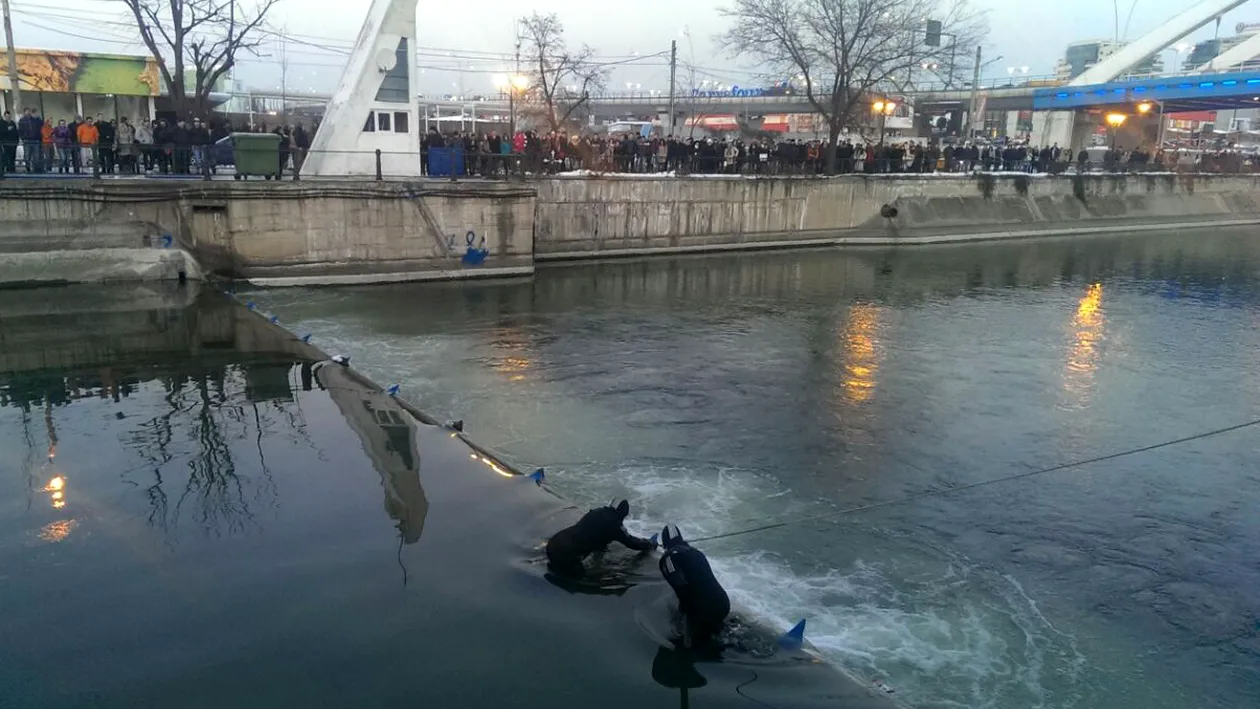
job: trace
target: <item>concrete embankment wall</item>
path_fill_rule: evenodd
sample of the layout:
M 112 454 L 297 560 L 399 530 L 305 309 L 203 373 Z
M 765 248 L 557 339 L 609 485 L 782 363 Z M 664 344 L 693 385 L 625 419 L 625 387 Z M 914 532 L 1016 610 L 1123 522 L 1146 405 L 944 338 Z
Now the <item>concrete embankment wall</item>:
M 1181 228 L 1199 223 L 1260 223 L 1259 181 L 1251 177 L 1152 174 L 1121 176 L 856 176 L 826 179 L 751 179 L 741 178 L 548 180 L 540 182 L 535 227 L 535 256 L 540 260 L 737 249 L 843 244 L 893 245 L 1138 229 Z
M 0 186 L 0 285 L 86 281 L 196 279 L 202 271 L 264 285 L 345 284 L 532 274 L 535 261 L 745 249 L 854 244 L 894 245 L 1219 225 L 1260 223 L 1260 181 L 1253 177 L 1153 174 L 1121 176 L 850 176 L 834 178 L 556 178 L 527 183 L 465 182 L 355 182 L 251 183 L 142 180 L 94 181 L 5 180 Z M 463 263 L 468 247 L 486 250 L 485 262 Z
M 277 285 L 333 284 L 531 274 L 534 189 L 499 183 L 427 183 L 421 184 L 354 182 L 280 183 L 188 182 L 149 180 L 105 181 L 74 180 L 66 181 L 8 180 L 0 185 L 0 284 L 70 281 L 155 280 L 179 277 L 196 278 L 198 262 L 209 273 Z M 186 251 L 196 258 L 185 268 L 141 268 L 153 260 L 163 266 Z M 460 261 L 470 245 L 488 252 L 483 264 L 468 268 Z M 108 251 L 126 246 L 130 251 L 120 256 Z M 56 277 L 31 276 L 46 271 Z

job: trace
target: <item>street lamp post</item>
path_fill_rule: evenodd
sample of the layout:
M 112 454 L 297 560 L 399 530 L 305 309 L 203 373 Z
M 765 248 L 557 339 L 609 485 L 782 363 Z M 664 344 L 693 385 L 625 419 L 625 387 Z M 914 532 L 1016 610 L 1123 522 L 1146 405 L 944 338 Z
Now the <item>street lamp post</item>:
M 1156 151 L 1163 150 L 1163 140 L 1166 121 L 1163 102 L 1156 100 L 1150 100 L 1141 102 L 1136 106 L 1139 114 L 1144 116 L 1150 113 L 1153 107 L 1158 109 L 1158 120 L 1156 140 Z
M 1193 45 L 1187 43 L 1183 43 L 1177 45 L 1173 48 L 1175 52 L 1176 66 L 1172 74 L 1177 74 L 1181 72 L 1184 66 L 1184 63 L 1181 55 L 1193 49 Z
M 1112 127 L 1112 134 L 1111 149 L 1114 153 L 1117 143 L 1118 130 L 1127 120 L 1128 116 L 1121 113 L 1108 113 L 1106 116 L 1106 122 Z
M 529 78 L 518 73 L 512 75 L 499 75 L 494 78 L 494 85 L 502 92 L 506 92 L 509 99 L 509 135 L 515 135 L 516 119 L 515 97 L 518 92 L 522 92 L 529 87 Z
M 880 134 L 879 145 L 882 147 L 885 141 L 886 123 L 887 117 L 895 112 L 897 105 L 894 101 L 876 100 L 872 105 L 872 109 L 880 118 Z

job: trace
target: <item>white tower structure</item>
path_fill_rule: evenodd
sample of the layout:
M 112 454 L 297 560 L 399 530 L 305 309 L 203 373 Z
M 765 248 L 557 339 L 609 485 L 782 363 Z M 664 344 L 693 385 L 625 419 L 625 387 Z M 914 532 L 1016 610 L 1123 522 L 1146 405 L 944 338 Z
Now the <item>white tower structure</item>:
M 1159 52 L 1225 13 L 1247 2 L 1247 0 L 1201 0 L 1142 37 L 1130 43 L 1069 82 L 1066 86 L 1081 86 L 1110 82 L 1144 60 Z M 1053 111 L 1034 114 L 1034 141 L 1043 145 L 1055 144 L 1076 147 L 1073 143 L 1074 122 L 1075 114 L 1070 111 Z
M 420 122 L 418 118 L 418 88 L 416 77 L 417 0 L 373 0 L 337 89 L 330 101 L 301 174 L 315 176 L 376 175 L 376 151 L 380 149 L 381 173 L 394 176 L 420 176 Z

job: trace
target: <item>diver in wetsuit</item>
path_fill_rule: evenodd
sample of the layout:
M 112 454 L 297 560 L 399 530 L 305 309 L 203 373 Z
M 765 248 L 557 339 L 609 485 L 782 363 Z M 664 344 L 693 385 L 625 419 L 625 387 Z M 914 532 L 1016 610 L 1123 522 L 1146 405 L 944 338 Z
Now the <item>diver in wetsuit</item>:
M 653 541 L 633 536 L 624 528 L 623 523 L 629 512 L 629 502 L 623 499 L 616 507 L 608 506 L 589 511 L 577 523 L 554 534 L 547 543 L 546 552 L 552 571 L 572 576 L 580 576 L 584 573 L 583 560 L 587 555 L 604 550 L 611 542 L 617 542 L 633 550 L 645 552 L 657 546 Z
M 679 609 L 685 621 L 683 640 L 687 648 L 698 648 L 708 644 L 721 631 L 723 623 L 730 612 L 730 602 L 727 594 L 715 577 L 705 555 L 685 542 L 675 525 L 667 525 L 661 533 L 661 541 L 664 551 L 659 563 L 660 569 L 665 579 L 674 591 L 679 601 Z

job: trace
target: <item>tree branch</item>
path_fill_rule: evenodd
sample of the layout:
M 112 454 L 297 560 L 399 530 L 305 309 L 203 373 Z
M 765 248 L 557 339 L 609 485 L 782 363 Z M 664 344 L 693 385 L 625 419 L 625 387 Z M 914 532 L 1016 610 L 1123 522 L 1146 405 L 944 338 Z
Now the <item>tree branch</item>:
M 267 15 L 279 0 L 256 0 L 248 10 L 242 0 L 118 0 L 130 10 L 141 39 L 155 59 L 172 101 L 179 113 L 205 113 L 209 108 L 209 97 L 216 83 L 233 69 L 240 52 L 254 53 L 263 42 L 261 37 Z M 187 78 L 189 67 L 193 75 L 193 85 L 190 93 Z

